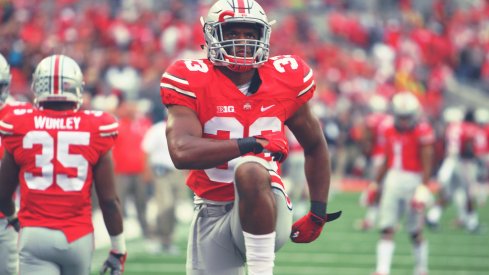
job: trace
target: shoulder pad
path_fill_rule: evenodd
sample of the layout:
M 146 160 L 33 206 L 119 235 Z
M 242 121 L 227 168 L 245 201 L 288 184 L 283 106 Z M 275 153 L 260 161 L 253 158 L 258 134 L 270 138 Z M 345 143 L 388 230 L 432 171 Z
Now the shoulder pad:
M 417 127 L 418 133 L 420 137 L 420 141 L 424 144 L 433 143 L 435 140 L 435 136 L 433 130 L 433 129 L 429 123 L 425 121 L 423 121 L 419 123 Z
M 108 113 L 101 111 L 84 110 L 83 112 L 86 116 L 91 117 L 92 117 L 95 122 L 96 127 L 95 131 L 101 134 L 99 135 L 103 137 L 110 136 L 114 136 L 118 135 L 118 129 L 119 125 L 117 119 L 112 115 Z
M 13 133 L 13 125 L 3 120 L 0 120 L 0 135 L 12 135 Z
M 8 111 L 4 107 L 3 111 L 6 111 L 0 121 L 0 134 L 5 135 L 13 135 L 17 131 L 21 131 L 19 126 L 22 126 L 24 120 L 32 115 L 35 111 L 34 109 L 26 107 L 26 108 L 22 107 L 18 108 L 17 106 L 11 106 L 10 104 Z
M 267 63 L 270 66 L 279 73 L 279 78 L 287 85 L 294 88 L 297 93 L 297 97 L 298 97 L 310 92 L 313 93 L 316 87 L 314 77 L 314 72 L 302 58 L 298 56 L 294 55 L 281 55 L 277 56 L 271 57 Z
M 186 59 L 184 60 L 178 60 L 171 65 L 162 76 L 160 87 L 163 89 L 169 89 L 181 94 L 195 99 L 197 96 L 193 91 L 201 87 L 205 87 L 209 77 L 205 77 L 211 70 L 211 64 L 203 59 L 193 59 L 195 60 Z

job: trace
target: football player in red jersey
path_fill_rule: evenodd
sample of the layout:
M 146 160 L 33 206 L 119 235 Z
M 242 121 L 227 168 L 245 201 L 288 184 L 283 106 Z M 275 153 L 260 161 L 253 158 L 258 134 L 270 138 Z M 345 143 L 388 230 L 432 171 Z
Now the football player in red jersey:
M 118 124 L 114 117 L 104 112 L 79 111 L 83 87 L 82 73 L 77 63 L 71 58 L 61 55 L 54 55 L 41 60 L 34 73 L 32 86 L 36 108 L 26 109 L 8 114 L 0 122 L 0 131 L 5 152 L 0 171 L 0 211 L 9 217 L 16 212 L 11 196 L 20 184 L 21 201 L 18 217 L 20 224 L 19 249 L 20 274 L 89 274 L 94 245 L 90 190 L 94 182 L 107 230 L 112 240 L 112 249 L 102 269 L 111 269 L 112 274 L 121 274 L 126 255 L 121 211 L 119 201 L 115 191 L 111 155 L 110 150 L 117 135 Z
M 180 60 L 172 64 L 162 76 L 161 85 L 162 102 L 168 107 L 167 137 L 170 153 L 175 166 L 180 169 L 191 169 L 187 184 L 195 194 L 196 209 L 189 236 L 187 262 L 187 274 L 245 274 L 245 261 L 249 274 L 273 274 L 275 251 L 282 247 L 289 237 L 295 242 L 312 242 L 318 237 L 326 221 L 335 219 L 341 212 L 326 215 L 326 208 L 330 183 L 330 163 L 327 146 L 318 119 L 313 116 L 308 102 L 316 89 L 312 69 L 298 56 L 289 55 L 269 57 L 269 42 L 271 26 L 263 9 L 257 2 L 250 0 L 219 0 L 210 9 L 206 18 L 202 20 L 208 59 Z M 312 205 L 309 213 L 292 225 L 292 206 L 284 190 L 280 175 L 280 163 L 286 157 L 288 150 L 284 129 L 287 125 L 304 149 L 305 161 L 305 171 Z
M 0 211 L 0 274 L 5 274 L 10 275 L 17 274 L 18 266 L 18 257 L 16 249 L 17 244 L 16 239 L 17 241 L 18 220 L 15 214 L 7 217 Z M 13 103 L 8 103 L 10 83 L 11 81 L 10 67 L 5 58 L 0 53 L 0 121 L 7 114 L 18 108 L 22 109 L 28 105 Z M 4 150 L 0 139 L 0 166 Z
M 383 146 L 382 144 L 381 133 L 386 122 L 390 119 L 390 115 L 387 113 L 388 105 L 387 99 L 383 96 L 375 94 L 370 97 L 368 104 L 370 111 L 365 119 L 364 134 L 362 141 L 363 150 L 368 159 L 368 163 L 367 178 L 371 181 L 373 181 L 384 160 Z M 360 204 L 366 208 L 365 217 L 360 222 L 358 227 L 362 230 L 368 230 L 374 227 L 377 221 L 378 211 L 378 204 L 381 192 L 377 183 L 370 183 L 365 190 L 361 193 L 360 200 Z
M 479 173 L 479 182 L 480 184 L 477 193 L 477 202 L 479 206 L 484 206 L 487 201 L 487 197 L 489 194 L 489 109 L 481 107 L 476 109 L 474 114 L 476 123 L 478 124 L 482 131 L 481 142 L 480 162 Z
M 414 275 L 427 274 L 428 264 L 428 245 L 422 234 L 424 218 L 424 209 L 432 203 L 433 199 L 428 187 L 432 169 L 434 133 L 432 127 L 426 122 L 420 120 L 421 107 L 417 98 L 411 92 L 400 92 L 392 98 L 392 110 L 394 118 L 390 126 L 386 126 L 383 133 L 385 161 L 376 178 L 376 183 L 384 180 L 382 190 L 379 212 L 379 227 L 381 231 L 381 237 L 377 245 L 377 261 L 376 274 L 389 274 L 395 246 L 393 238 L 397 224 L 404 213 L 406 214 L 406 231 L 410 234 L 413 248 L 415 263 Z
M 437 227 L 441 218 L 443 210 L 448 206 L 449 202 L 454 202 L 457 209 L 457 219 L 456 223 L 472 233 L 477 232 L 479 228 L 479 220 L 476 208 L 476 196 L 479 183 L 477 178 L 480 160 L 484 151 L 485 141 L 484 133 L 481 127 L 476 123 L 475 118 L 474 110 L 470 109 L 462 113 L 464 119 L 455 121 L 448 124 L 445 131 L 445 142 L 446 144 L 445 155 L 437 176 L 441 187 L 437 202 L 427 213 L 427 224 L 431 227 Z M 460 199 L 455 199 L 457 193 L 461 194 Z

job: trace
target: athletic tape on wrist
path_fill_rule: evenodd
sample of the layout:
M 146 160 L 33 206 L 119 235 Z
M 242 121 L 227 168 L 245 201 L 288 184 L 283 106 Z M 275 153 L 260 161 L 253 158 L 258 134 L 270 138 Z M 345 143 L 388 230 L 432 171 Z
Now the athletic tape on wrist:
M 315 201 L 311 201 L 311 206 L 310 211 L 315 215 L 321 217 L 326 217 L 327 205 L 325 202 Z
M 263 146 L 259 143 L 257 142 L 255 137 L 249 137 L 245 138 L 241 138 L 237 139 L 238 147 L 240 151 L 241 155 L 243 155 L 252 152 L 256 154 L 257 153 L 261 153 L 263 150 Z
M 111 246 L 112 249 L 111 250 L 117 253 L 123 254 L 126 253 L 126 243 L 125 238 L 123 233 L 120 234 L 115 236 L 110 236 Z

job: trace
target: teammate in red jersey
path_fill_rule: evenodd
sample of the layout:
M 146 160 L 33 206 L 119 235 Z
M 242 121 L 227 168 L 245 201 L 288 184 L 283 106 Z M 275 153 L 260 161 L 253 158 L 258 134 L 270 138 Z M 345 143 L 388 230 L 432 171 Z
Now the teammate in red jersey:
M 180 169 L 192 169 L 186 182 L 195 194 L 196 209 L 189 236 L 187 263 L 187 274 L 244 274 L 246 261 L 248 274 L 272 274 L 276 250 L 283 246 L 289 237 L 295 242 L 312 242 L 318 237 L 326 221 L 335 219 L 340 213 L 325 215 L 330 182 L 330 163 L 327 146 L 318 119 L 314 117 L 307 102 L 313 96 L 315 85 L 312 69 L 299 57 L 290 55 L 269 57 L 269 42 L 271 25 L 261 6 L 253 0 L 219 0 L 211 8 L 206 18 L 202 20 L 208 59 L 190 60 L 180 60 L 171 65 L 162 76 L 161 87 L 162 102 L 168 107 L 167 137 L 170 153 L 175 166 Z M 292 225 L 292 206 L 284 190 L 280 175 L 280 163 L 286 157 L 288 150 L 284 129 L 286 124 L 304 149 L 306 174 L 312 208 L 309 213 Z
M 476 123 L 473 110 L 467 110 L 462 121 L 455 121 L 447 125 L 445 133 L 446 152 L 441 166 L 438 173 L 438 180 L 441 186 L 440 194 L 436 203 L 427 213 L 427 222 L 430 227 L 437 227 L 441 218 L 443 210 L 450 202 L 454 201 L 457 209 L 457 223 L 466 229 L 470 232 L 476 232 L 479 227 L 479 221 L 476 209 L 476 196 L 479 185 L 477 180 L 479 165 L 479 161 L 482 157 L 485 145 L 485 137 L 482 128 Z M 460 200 L 454 200 L 456 193 L 461 193 Z
M 14 214 L 7 218 L 1 211 L 0 213 L 0 274 L 4 274 L 9 275 L 18 274 L 18 257 L 16 249 L 17 245 L 17 235 L 16 230 L 18 230 L 18 220 L 15 214 Z M 27 108 L 29 108 L 29 105 L 25 103 L 10 102 L 9 97 L 9 91 L 11 79 L 10 68 L 5 58 L 0 53 L 0 120 L 8 114 L 16 110 Z M 0 166 L 3 156 L 4 148 L 0 137 Z
M 482 131 L 481 142 L 480 162 L 479 167 L 479 186 L 476 197 L 479 206 L 484 206 L 487 202 L 487 198 L 489 194 L 489 109 L 480 107 L 476 109 L 474 114 L 476 123 L 478 124 Z
M 114 117 L 106 113 L 89 111 L 78 111 L 82 97 L 83 83 L 81 70 L 73 59 L 62 55 L 53 55 L 42 60 L 38 65 L 33 75 L 32 87 L 35 94 L 35 108 L 10 113 L 0 121 L 0 131 L 5 149 L 5 154 L 0 171 L 0 211 L 9 217 L 16 212 L 11 196 L 20 184 L 21 202 L 18 218 L 21 226 L 18 249 L 20 257 L 20 274 L 89 274 L 94 245 L 90 191 L 94 182 L 106 226 L 112 241 L 112 249 L 102 269 L 109 269 L 113 272 L 122 272 L 126 254 L 121 212 L 118 198 L 115 191 L 111 155 L 110 150 L 117 135 L 118 124 Z
M 388 102 L 384 96 L 378 95 L 372 95 L 369 102 L 370 113 L 365 117 L 364 135 L 362 143 L 364 154 L 366 154 L 368 158 L 367 178 L 371 181 L 373 181 L 385 159 L 381 140 L 381 134 L 391 115 L 387 114 Z M 374 227 L 377 221 L 378 211 L 378 205 L 381 191 L 377 189 L 380 187 L 375 183 L 371 183 L 367 187 L 361 194 L 360 199 L 360 204 L 366 208 L 365 217 L 360 222 L 358 227 L 362 230 L 368 230 Z
M 392 109 L 394 116 L 393 123 L 383 132 L 384 143 L 385 161 L 376 178 L 376 182 L 380 182 L 384 179 L 379 211 L 379 225 L 381 232 L 381 238 L 377 245 L 377 261 L 376 274 L 389 274 L 395 246 L 393 238 L 397 224 L 404 213 L 407 213 L 406 230 L 410 235 L 413 247 L 415 262 L 414 275 L 427 274 L 428 264 L 428 250 L 427 241 L 423 239 L 422 233 L 424 217 L 424 208 L 432 203 L 433 198 L 427 186 L 429 182 L 432 168 L 434 134 L 431 126 L 427 123 L 419 120 L 420 112 L 420 105 L 416 97 L 408 92 L 401 92 L 392 98 Z

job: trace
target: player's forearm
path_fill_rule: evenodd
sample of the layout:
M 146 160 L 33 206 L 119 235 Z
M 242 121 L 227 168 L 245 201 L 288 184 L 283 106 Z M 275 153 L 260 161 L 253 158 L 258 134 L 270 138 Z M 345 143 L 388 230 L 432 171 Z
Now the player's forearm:
M 187 137 L 176 139 L 176 142 L 170 144 L 170 152 L 174 165 L 179 169 L 205 169 L 212 168 L 225 163 L 241 155 L 236 139 L 228 140 L 219 140 L 187 136 Z
M 433 155 L 434 155 L 432 146 L 425 146 L 422 148 L 421 155 L 421 161 L 423 170 L 422 171 L 422 180 L 424 184 L 428 184 L 430 180 L 432 171 L 433 163 Z
M 110 236 L 115 236 L 121 234 L 123 231 L 123 219 L 121 213 L 121 207 L 119 201 L 116 199 L 112 200 L 103 202 L 99 202 L 102 213 L 107 230 Z
M 0 199 L 0 212 L 1 212 L 6 216 L 12 216 L 15 212 L 15 205 L 11 197 L 12 196 L 8 197 L 1 196 Z
M 384 178 L 386 174 L 388 169 L 387 162 L 387 158 L 386 158 L 380 167 L 377 173 L 374 178 L 375 182 L 380 185 Z
M 327 202 L 330 184 L 330 163 L 329 154 L 326 146 L 319 146 L 321 147 L 314 150 L 305 151 L 305 174 L 307 181 L 309 189 L 310 200 L 312 201 Z

